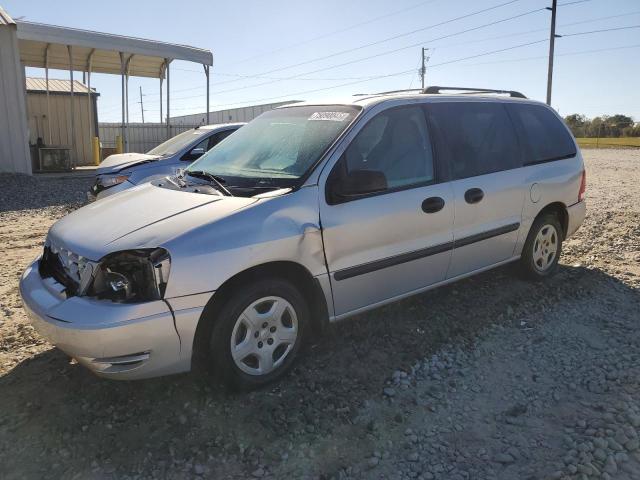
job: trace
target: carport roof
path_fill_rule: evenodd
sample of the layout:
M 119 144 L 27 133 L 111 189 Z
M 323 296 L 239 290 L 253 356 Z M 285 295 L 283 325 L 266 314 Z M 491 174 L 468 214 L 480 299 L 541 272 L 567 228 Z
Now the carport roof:
M 73 70 L 87 70 L 91 57 L 91 71 L 99 73 L 121 74 L 120 52 L 127 58 L 132 55 L 129 65 L 129 75 L 163 79 L 165 60 L 183 60 L 210 66 L 214 63 L 211 51 L 188 46 L 92 31 L 21 21 L 17 21 L 17 34 L 21 60 L 25 66 L 45 68 L 45 51 L 48 45 L 49 68 L 69 70 L 69 59 L 67 45 L 72 47 Z

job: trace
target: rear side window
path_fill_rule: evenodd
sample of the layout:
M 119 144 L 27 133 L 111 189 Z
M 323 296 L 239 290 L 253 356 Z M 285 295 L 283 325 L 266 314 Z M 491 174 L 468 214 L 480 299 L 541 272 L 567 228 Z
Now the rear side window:
M 572 157 L 576 155 L 576 150 L 574 142 L 564 125 L 552 111 L 542 105 L 515 104 L 509 104 L 507 108 L 519 129 L 526 146 L 524 164 L 528 165 Z
M 515 130 L 503 104 L 495 102 L 435 102 L 427 106 L 429 119 L 438 136 L 438 153 L 444 157 L 449 165 L 453 179 L 460 179 L 521 167 L 521 155 Z

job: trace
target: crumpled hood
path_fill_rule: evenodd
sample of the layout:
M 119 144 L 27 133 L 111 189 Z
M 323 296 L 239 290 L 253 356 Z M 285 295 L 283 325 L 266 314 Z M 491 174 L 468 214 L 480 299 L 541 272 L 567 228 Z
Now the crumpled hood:
M 147 183 L 108 197 L 80 208 L 55 223 L 49 232 L 50 239 L 60 246 L 94 261 L 113 251 L 134 248 L 151 248 L 159 246 L 163 242 L 202 224 L 213 222 L 257 201 L 251 198 L 219 196 L 181 191 L 158 187 Z M 153 236 L 143 241 L 145 228 L 153 225 Z M 191 215 L 179 215 L 189 211 Z M 138 234 L 129 237 L 134 231 Z
M 162 157 L 156 155 L 152 155 L 140 153 L 124 153 L 122 154 L 113 154 L 104 159 L 97 170 L 97 175 L 104 174 L 115 173 L 125 168 L 127 168 L 143 162 L 155 161 Z

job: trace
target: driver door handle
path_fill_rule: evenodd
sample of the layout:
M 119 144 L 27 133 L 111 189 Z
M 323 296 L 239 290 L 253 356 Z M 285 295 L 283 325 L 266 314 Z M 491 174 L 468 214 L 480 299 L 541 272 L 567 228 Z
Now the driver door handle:
M 435 213 L 443 209 L 445 202 L 443 198 L 439 197 L 429 197 L 422 202 L 422 209 L 424 213 Z
M 484 192 L 479 188 L 471 188 L 466 191 L 464 195 L 465 200 L 468 204 L 472 204 L 479 203 L 484 197 Z

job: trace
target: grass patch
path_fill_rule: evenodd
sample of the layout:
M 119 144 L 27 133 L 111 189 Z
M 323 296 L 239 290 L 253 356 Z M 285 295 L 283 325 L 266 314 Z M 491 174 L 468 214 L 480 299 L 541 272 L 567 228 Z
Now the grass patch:
M 576 140 L 581 148 L 606 148 L 617 147 L 636 148 L 640 148 L 640 137 L 621 137 L 619 138 L 577 138 Z

